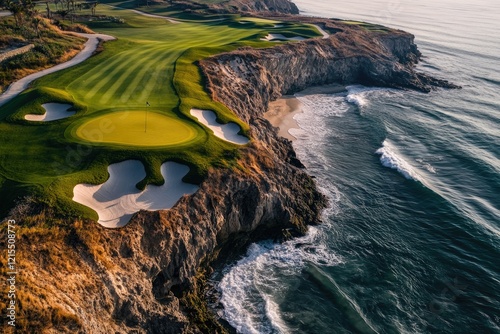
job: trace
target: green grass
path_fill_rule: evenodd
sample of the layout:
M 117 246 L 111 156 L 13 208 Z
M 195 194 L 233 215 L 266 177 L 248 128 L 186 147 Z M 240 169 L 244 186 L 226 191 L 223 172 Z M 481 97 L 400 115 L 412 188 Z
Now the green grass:
M 243 135 L 248 133 L 248 125 L 241 122 L 228 108 L 212 100 L 204 88 L 205 83 L 196 64 L 200 59 L 242 46 L 269 47 L 275 44 L 258 40 L 271 31 L 267 22 L 255 22 L 245 25 L 239 24 L 239 16 L 229 16 L 223 21 L 192 21 L 174 24 L 162 19 L 144 17 L 130 11 L 99 5 L 97 13 L 122 18 L 126 23 L 89 22 L 89 26 L 99 32 L 116 36 L 118 40 L 105 43 L 104 51 L 74 67 L 40 78 L 28 89 L 0 109 L 0 195 L 3 200 L 0 206 L 0 215 L 4 215 L 15 199 L 22 195 L 33 194 L 55 208 L 73 215 L 96 218 L 95 212 L 71 200 L 73 187 L 79 183 L 102 184 L 108 177 L 107 168 L 109 164 L 129 159 L 142 160 L 148 176 L 137 185 L 142 189 L 148 184 L 162 184 L 160 165 L 166 161 L 175 161 L 189 165 L 191 170 L 184 180 L 193 183 L 200 183 L 211 167 L 235 167 L 239 147 L 215 137 L 210 131 L 200 125 L 189 113 L 191 108 L 211 109 L 215 111 L 221 122 L 235 122 L 241 126 Z M 72 117 L 51 122 L 29 122 L 24 120 L 24 114 L 45 112 L 40 105 L 47 102 L 71 103 L 77 113 Z M 315 37 L 320 35 L 313 27 L 300 24 L 285 24 L 282 30 L 275 28 L 273 32 Z M 150 102 L 148 133 L 143 133 L 146 102 Z M 96 141 L 96 129 L 114 127 L 114 131 L 102 134 L 102 140 Z
M 255 23 L 272 24 L 272 25 L 281 23 L 280 22 L 280 21 L 271 20 L 267 19 L 250 17 L 242 17 L 239 21 L 244 23 L 248 22 Z

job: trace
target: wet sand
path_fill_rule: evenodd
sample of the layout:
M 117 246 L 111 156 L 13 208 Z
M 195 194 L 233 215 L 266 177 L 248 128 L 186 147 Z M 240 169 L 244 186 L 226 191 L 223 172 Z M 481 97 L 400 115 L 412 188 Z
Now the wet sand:
M 298 99 L 293 95 L 286 95 L 277 100 L 269 103 L 268 111 L 264 114 L 264 118 L 268 120 L 273 126 L 279 128 L 278 134 L 283 137 L 293 141 L 295 137 L 289 133 L 290 129 L 294 128 L 298 129 L 300 127 L 294 117 L 295 115 L 302 112 L 302 105 L 299 99 Z M 315 87 L 311 87 L 297 94 L 301 95 L 326 94 L 332 94 L 341 93 L 346 91 L 345 87 L 337 84 L 327 85 Z
M 278 134 L 290 140 L 296 139 L 288 132 L 292 128 L 299 128 L 299 127 L 296 121 L 293 117 L 298 113 L 302 112 L 302 105 L 298 99 L 294 96 L 284 96 L 277 100 L 270 103 L 268 111 L 264 114 L 264 118 L 265 118 L 275 127 L 279 128 Z

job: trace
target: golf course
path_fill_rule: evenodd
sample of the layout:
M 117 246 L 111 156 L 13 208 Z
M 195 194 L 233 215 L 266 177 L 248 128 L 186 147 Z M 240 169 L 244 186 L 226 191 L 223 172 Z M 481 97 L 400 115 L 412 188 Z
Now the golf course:
M 0 212 L 4 216 L 18 198 L 32 196 L 64 213 L 99 220 L 96 210 L 74 201 L 74 190 L 77 185 L 103 185 L 110 179 L 109 166 L 130 160 L 145 170 L 132 186 L 139 192 L 151 186 L 162 186 L 166 181 L 161 168 L 166 162 L 173 162 L 187 166 L 188 172 L 177 173 L 185 184 L 199 185 L 211 167 L 237 168 L 238 150 L 250 140 L 249 127 L 225 106 L 211 99 L 197 64 L 200 59 L 241 47 L 268 48 L 280 43 L 293 43 L 301 39 L 318 38 L 325 34 L 312 25 L 229 15 L 200 16 L 169 11 L 160 7 L 147 8 L 149 15 L 126 8 L 126 3 L 103 3 L 97 7 L 98 14 L 107 18 L 83 21 L 94 32 L 115 37 L 98 46 L 98 53 L 76 65 L 38 78 L 25 90 L 0 107 L 0 195 L 3 199 Z M 47 105 L 56 108 L 58 104 L 63 105 L 56 117 L 45 117 Z M 213 113 L 217 116 L 204 121 L 201 111 L 196 118 L 191 110 L 205 110 Z M 225 138 L 222 130 L 228 122 L 231 126 L 231 139 Z M 284 38 L 265 40 L 270 34 Z

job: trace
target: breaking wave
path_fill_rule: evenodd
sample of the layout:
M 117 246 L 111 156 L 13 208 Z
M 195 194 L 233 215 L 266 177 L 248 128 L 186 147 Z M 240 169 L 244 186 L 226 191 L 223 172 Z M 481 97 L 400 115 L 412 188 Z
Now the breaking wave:
M 380 155 L 380 160 L 383 166 L 393 169 L 397 170 L 401 174 L 407 179 L 409 179 L 417 181 L 421 181 L 421 178 L 415 169 L 398 153 L 396 148 L 388 140 L 384 140 L 383 146 L 375 152 Z
M 246 334 L 269 333 L 286 333 L 290 332 L 281 316 L 280 305 L 287 292 L 294 291 L 295 287 L 291 282 L 298 282 L 303 268 L 310 263 L 321 267 L 334 266 L 341 263 L 341 259 L 329 249 L 322 239 L 323 234 L 317 227 L 312 227 L 306 236 L 280 244 L 275 244 L 269 241 L 252 244 L 249 248 L 245 257 L 228 269 L 219 285 L 221 296 L 220 300 L 224 307 L 224 318 L 240 333 Z M 286 286 L 281 282 L 283 275 L 289 279 Z

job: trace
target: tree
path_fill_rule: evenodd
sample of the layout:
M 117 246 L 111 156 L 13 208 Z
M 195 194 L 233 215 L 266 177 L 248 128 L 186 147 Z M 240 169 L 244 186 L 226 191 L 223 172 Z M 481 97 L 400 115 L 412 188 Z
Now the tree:
M 55 12 L 57 13 L 56 14 L 60 15 L 64 20 L 66 17 L 70 12 L 69 10 L 59 10 Z
M 46 1 L 45 4 L 46 4 L 47 18 L 51 19 L 49 18 L 51 18 L 51 13 L 49 5 L 49 1 Z
M 18 27 L 19 28 L 22 24 L 24 20 L 24 9 L 20 2 L 16 2 L 11 0 L 5 0 L 3 6 L 12 13 L 15 20 L 16 27 Z
M 30 0 L 17 0 L 19 1 L 11 0 L 1 0 L 2 1 L 0 4 L 12 13 L 15 19 L 16 27 L 20 28 L 24 24 L 25 20 L 26 15 L 30 20 L 37 15 L 37 11 L 35 9 L 35 4 Z
M 92 16 L 95 16 L 96 12 L 96 8 L 98 3 L 96 2 L 95 2 L 91 4 L 91 12 Z
M 35 33 L 38 38 L 40 38 L 40 24 L 42 21 L 42 19 L 38 16 L 31 18 L 31 23 Z

